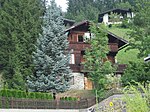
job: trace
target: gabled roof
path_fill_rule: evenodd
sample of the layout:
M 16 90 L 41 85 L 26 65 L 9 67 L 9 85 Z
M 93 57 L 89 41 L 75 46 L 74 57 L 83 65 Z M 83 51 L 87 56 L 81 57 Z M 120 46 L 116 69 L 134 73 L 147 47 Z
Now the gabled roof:
M 116 12 L 125 12 L 123 13 L 127 12 L 131 12 L 131 9 L 124 9 L 117 8 L 109 10 L 103 12 L 99 14 L 99 16 L 103 15 L 107 13 Z
M 80 30 L 80 26 L 81 27 L 85 28 L 86 31 L 90 31 L 89 30 L 90 25 L 89 27 L 90 22 L 88 20 L 84 20 L 84 21 L 78 23 L 65 30 L 65 32 L 69 32 L 73 30 L 75 30 L 79 28 Z M 119 43 L 119 50 L 120 50 L 126 46 L 128 45 L 128 41 L 116 35 L 111 32 L 108 31 L 108 33 L 107 31 L 108 35 L 112 36 L 114 38 L 118 39 Z M 86 26 L 85 27 L 85 25 L 86 25 Z
M 76 28 L 84 24 L 89 24 L 89 21 L 87 20 L 85 20 L 81 22 L 75 24 L 69 28 L 64 31 L 67 32 Z
M 72 26 L 75 22 L 75 20 L 72 20 L 64 18 L 63 19 L 65 25 L 70 24 Z

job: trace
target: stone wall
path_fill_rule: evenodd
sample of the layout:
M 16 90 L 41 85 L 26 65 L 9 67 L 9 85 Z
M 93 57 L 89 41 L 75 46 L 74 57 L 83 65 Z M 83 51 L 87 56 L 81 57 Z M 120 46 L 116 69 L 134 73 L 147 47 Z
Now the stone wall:
M 80 73 L 72 73 L 73 75 L 73 77 L 70 84 L 71 84 L 70 89 L 72 89 L 83 90 L 84 88 L 84 74 Z

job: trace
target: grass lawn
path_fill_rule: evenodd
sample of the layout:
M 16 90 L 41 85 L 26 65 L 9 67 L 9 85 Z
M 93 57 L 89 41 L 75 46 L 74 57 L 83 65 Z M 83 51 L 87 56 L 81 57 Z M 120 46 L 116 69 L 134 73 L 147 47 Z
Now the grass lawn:
M 138 59 L 137 57 L 138 51 L 137 49 L 133 49 L 126 51 L 127 47 L 119 51 L 116 57 L 118 62 L 118 63 L 123 64 L 128 64 L 130 60 L 131 61 L 136 61 L 134 62 L 140 61 L 144 61 L 142 59 Z M 109 31 L 122 38 L 128 41 L 129 41 L 129 36 L 127 35 L 131 30 L 127 28 L 123 29 L 125 28 L 115 27 L 117 26 L 113 26 L 110 28 L 108 28 L 108 32 Z
M 124 40 L 129 40 L 129 36 L 126 34 L 131 31 L 130 29 L 126 28 L 122 28 L 114 26 L 110 28 L 108 28 L 108 32 L 109 31 L 120 37 L 126 39 Z
M 135 61 L 133 62 L 142 61 L 143 61 L 143 59 L 139 59 L 138 60 L 137 55 L 139 51 L 137 49 L 133 49 L 126 51 L 127 47 L 119 51 L 117 55 L 117 59 L 118 63 L 123 64 L 128 64 L 130 60 L 131 61 Z

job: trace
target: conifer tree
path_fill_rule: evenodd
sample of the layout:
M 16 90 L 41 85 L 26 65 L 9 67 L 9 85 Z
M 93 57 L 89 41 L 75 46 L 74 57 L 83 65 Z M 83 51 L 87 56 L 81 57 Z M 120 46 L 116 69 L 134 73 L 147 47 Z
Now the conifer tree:
M 41 29 L 40 27 L 41 25 L 41 20 L 40 18 L 43 14 L 43 10 L 42 1 L 40 0 L 1 0 L 0 3 L 0 33 L 1 31 L 0 38 L 0 62 L 2 69 L 1 67 L 3 74 L 3 78 L 8 85 L 8 88 L 23 89 L 25 89 L 26 77 L 33 72 L 33 67 L 32 54 L 35 49 L 34 45 Z
M 62 14 L 60 8 L 57 7 L 55 2 L 56 1 L 52 0 L 51 3 L 46 10 L 46 12 L 43 18 L 44 19 L 43 31 L 39 38 L 38 37 L 37 42 L 36 51 L 33 56 L 35 67 L 35 75 L 30 77 L 28 81 L 28 86 L 30 91 L 39 91 L 44 92 L 51 91 L 62 92 L 66 90 L 69 86 L 70 73 L 69 64 L 69 55 L 65 52 L 68 46 L 67 36 L 64 34 L 64 30 L 65 28 L 63 25 L 63 19 Z

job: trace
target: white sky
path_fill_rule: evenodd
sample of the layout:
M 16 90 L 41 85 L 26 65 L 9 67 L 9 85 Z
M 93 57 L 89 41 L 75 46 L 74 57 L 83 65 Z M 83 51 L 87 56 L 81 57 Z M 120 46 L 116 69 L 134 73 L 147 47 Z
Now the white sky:
M 63 12 L 66 12 L 67 8 L 67 1 L 65 0 L 55 0 L 56 4 L 61 7 Z M 49 1 L 51 0 L 46 0 Z

